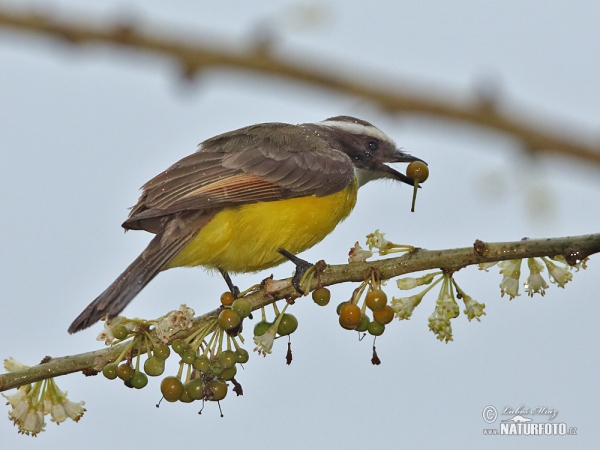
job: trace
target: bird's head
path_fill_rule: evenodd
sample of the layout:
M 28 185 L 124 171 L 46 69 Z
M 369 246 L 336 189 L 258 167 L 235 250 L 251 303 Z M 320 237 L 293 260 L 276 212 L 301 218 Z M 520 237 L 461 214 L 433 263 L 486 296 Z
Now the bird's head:
M 408 154 L 399 149 L 391 138 L 367 121 L 347 116 L 336 116 L 316 124 L 326 130 L 332 145 L 349 156 L 355 166 L 355 170 L 359 185 L 363 185 L 372 180 L 384 178 L 394 179 L 413 186 L 414 181 L 386 164 L 393 163 L 420 161 L 425 162 L 419 158 Z

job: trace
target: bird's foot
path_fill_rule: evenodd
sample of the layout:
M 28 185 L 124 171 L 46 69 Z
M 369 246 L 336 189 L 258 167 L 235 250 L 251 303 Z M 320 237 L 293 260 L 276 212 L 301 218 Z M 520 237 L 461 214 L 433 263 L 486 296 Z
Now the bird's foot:
M 306 286 L 306 290 L 302 285 L 304 284 L 306 277 L 315 266 L 309 262 L 300 258 L 296 256 L 284 249 L 280 249 L 277 251 L 287 259 L 294 263 L 296 267 L 295 273 L 292 279 L 292 284 L 298 293 L 302 295 L 306 295 L 310 287 L 310 283 Z

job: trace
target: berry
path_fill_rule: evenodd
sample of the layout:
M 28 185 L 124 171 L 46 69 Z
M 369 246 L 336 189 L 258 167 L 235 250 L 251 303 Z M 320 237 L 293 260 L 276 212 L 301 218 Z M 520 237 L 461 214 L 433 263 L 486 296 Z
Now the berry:
M 161 392 L 166 401 L 171 402 L 176 402 L 182 395 L 184 391 L 183 385 L 180 379 L 174 376 L 168 376 L 163 379 L 161 383 Z
M 181 355 L 189 347 L 188 343 L 181 339 L 176 339 L 171 345 L 172 348 L 174 352 Z
M 148 383 L 148 378 L 145 373 L 141 372 L 137 372 L 131 379 L 130 382 L 133 387 L 137 389 L 141 389 L 145 387 Z
M 341 302 L 341 303 L 337 305 L 336 309 L 336 313 L 339 315 L 340 315 L 341 308 L 348 303 L 350 302 L 344 301 L 346 302 Z
M 113 380 L 118 377 L 117 376 L 117 369 L 118 367 L 116 363 L 110 363 L 106 365 L 105 365 L 102 371 L 103 375 L 109 380 Z
M 369 334 L 376 336 L 380 336 L 385 330 L 385 325 L 379 323 L 375 321 L 371 321 L 373 322 L 370 322 L 367 329 L 368 329 Z
M 185 386 L 185 390 L 189 396 L 193 400 L 200 400 L 203 396 L 203 384 L 201 378 L 196 378 L 189 381 Z
M 209 400 L 216 401 L 222 400 L 226 396 L 228 387 L 224 380 L 216 379 L 207 384 L 213 393 L 213 397 Z
M 222 305 L 226 307 L 230 306 L 234 303 L 235 299 L 234 295 L 230 292 L 225 292 L 221 295 L 220 300 Z
M 228 381 L 235 377 L 237 373 L 237 368 L 234 366 L 222 370 L 224 371 L 221 374 L 221 378 L 222 378 L 226 381 Z
M 236 356 L 235 352 L 230 350 L 225 350 L 227 351 L 223 351 L 219 357 L 219 361 L 221 364 L 223 368 L 227 368 L 232 367 L 236 364 Z
M 312 292 L 312 298 L 315 303 L 320 306 L 324 306 L 328 304 L 330 300 L 331 295 L 330 290 L 324 287 L 321 287 L 316 289 Z
M 145 361 L 144 366 L 144 371 L 147 375 L 152 376 L 159 376 L 163 373 L 165 368 L 165 364 L 164 360 L 162 360 L 155 356 L 151 356 Z
M 219 315 L 218 320 L 218 324 L 220 328 L 226 331 L 232 329 L 236 327 L 240 324 L 241 319 L 239 315 L 234 311 L 230 309 L 223 309 Z
M 185 364 L 192 364 L 196 358 L 197 357 L 197 353 L 196 351 L 191 349 L 188 349 L 181 354 L 182 360 Z
M 359 323 L 355 328 L 356 331 L 361 332 L 367 331 L 368 326 L 370 322 L 369 318 L 366 314 L 362 314 Z
M 266 321 L 261 321 L 256 324 L 254 328 L 254 336 L 261 336 L 266 333 L 268 329 L 272 326 L 272 323 L 270 323 Z
M 251 302 L 244 298 L 239 298 L 234 301 L 232 305 L 232 309 L 237 313 L 240 318 L 244 318 L 249 316 L 252 311 L 252 307 Z
M 385 325 L 389 323 L 393 320 L 394 316 L 394 310 L 388 304 L 383 309 L 373 312 L 374 321 L 379 323 Z
M 384 291 L 380 290 L 381 289 L 376 289 L 371 291 L 367 293 L 366 298 L 366 303 L 367 307 L 374 311 L 378 311 L 384 308 L 387 304 L 387 296 Z
M 112 329 L 112 333 L 115 338 L 119 340 L 123 340 L 126 339 L 129 334 L 129 330 L 123 325 L 119 324 Z
M 291 314 L 286 313 L 283 314 L 279 323 L 277 332 L 278 332 L 280 336 L 284 336 L 288 335 L 292 333 L 297 329 L 298 325 L 298 321 L 295 316 Z
M 157 344 L 153 349 L 153 356 L 164 361 L 165 360 L 170 356 L 170 349 L 167 345 L 163 344 Z
M 135 372 L 135 371 L 132 366 L 128 363 L 122 363 L 117 369 L 117 376 L 124 381 L 128 381 L 134 376 Z
M 406 175 L 411 179 L 419 183 L 426 181 L 429 175 L 429 170 L 427 164 L 421 161 L 412 161 L 407 167 L 406 171 Z
M 188 393 L 184 388 L 182 393 L 179 399 L 180 402 L 185 403 L 190 403 L 194 401 L 194 399 L 192 399 Z
M 242 348 L 240 348 L 235 351 L 236 357 L 236 363 L 242 364 L 246 363 L 249 359 L 249 352 Z
M 361 312 L 360 308 L 356 305 L 352 303 L 345 303 L 340 310 L 339 322 L 342 327 L 346 329 L 353 329 L 359 324 L 361 317 Z
M 193 364 L 196 369 L 203 373 L 207 373 L 210 369 L 210 362 L 207 356 L 205 355 L 201 355 L 194 360 Z
M 220 361 L 216 360 L 217 361 L 211 361 L 210 366 L 210 371 L 216 375 L 220 375 L 223 371 L 223 366 Z

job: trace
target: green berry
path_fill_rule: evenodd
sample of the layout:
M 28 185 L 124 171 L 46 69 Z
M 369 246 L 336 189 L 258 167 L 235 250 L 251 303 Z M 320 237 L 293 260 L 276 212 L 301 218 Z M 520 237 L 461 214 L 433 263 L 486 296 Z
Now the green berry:
M 355 330 L 359 332 L 363 332 L 367 331 L 370 321 L 369 317 L 365 314 L 362 314 L 359 323 L 355 328 Z
M 237 348 L 235 352 L 236 356 L 236 362 L 240 364 L 243 364 L 249 361 L 249 353 L 245 349 L 241 348 L 238 349 Z
M 106 365 L 105 365 L 102 371 L 103 375 L 108 379 L 113 380 L 118 377 L 117 376 L 117 371 L 118 367 L 116 363 L 110 363 Z
M 244 298 L 238 298 L 233 302 L 232 307 L 233 311 L 235 311 L 240 318 L 244 318 L 249 316 L 252 311 L 252 307 L 250 302 Z
M 153 349 L 153 356 L 160 359 L 164 361 L 165 360 L 170 356 L 170 349 L 167 345 L 163 344 L 157 344 Z
M 146 375 L 142 372 L 138 372 L 131 378 L 130 382 L 133 387 L 137 389 L 141 389 L 145 387 L 148 383 L 148 379 Z
M 122 324 L 119 324 L 112 329 L 112 333 L 115 338 L 119 340 L 123 340 L 126 339 L 129 334 L 129 330 Z
M 210 371 L 210 360 L 205 355 L 201 355 L 194 360 L 193 365 L 196 369 L 203 373 L 206 373 Z
M 215 360 L 217 361 L 211 361 L 210 367 L 210 371 L 216 375 L 220 375 L 222 373 L 223 369 L 223 367 L 219 360 Z
M 144 371 L 147 375 L 152 376 L 159 376 L 163 374 L 165 367 L 165 361 L 155 356 L 151 356 L 145 361 L 144 366 Z
M 288 335 L 292 333 L 297 329 L 298 325 L 298 321 L 295 316 L 291 314 L 286 313 L 282 315 L 282 316 L 278 326 L 278 332 L 280 336 L 284 336 Z
M 320 306 L 325 306 L 329 303 L 331 296 L 330 290 L 324 287 L 322 287 L 315 289 L 312 293 L 312 298 L 314 302 Z
M 225 331 L 236 328 L 241 322 L 241 318 L 234 310 L 230 309 L 223 309 L 219 315 L 218 319 L 218 323 L 219 327 Z
M 232 366 L 223 370 L 221 374 L 221 378 L 223 378 L 223 380 L 228 381 L 232 379 L 237 374 L 237 370 L 236 366 Z
M 182 357 L 182 361 L 186 364 L 192 364 L 196 358 L 197 357 L 197 353 L 196 351 L 191 349 L 186 349 L 181 356 Z
M 227 384 L 224 380 L 216 379 L 211 381 L 208 385 L 213 394 L 212 398 L 210 400 L 214 401 L 218 401 L 224 399 L 227 394 Z
M 132 366 L 128 363 L 122 363 L 117 369 L 117 376 L 124 381 L 129 381 L 134 376 L 135 372 L 135 371 Z
M 367 329 L 370 335 L 379 336 L 385 331 L 385 325 L 378 323 L 380 322 L 373 321 L 371 322 L 370 322 Z
M 161 392 L 166 401 L 171 402 L 175 402 L 180 399 L 181 395 L 183 394 L 184 388 L 182 383 L 180 379 L 176 377 L 172 376 L 168 376 L 163 379 L 161 383 Z
M 171 345 L 172 348 L 174 352 L 181 355 L 183 352 L 189 348 L 189 345 L 184 340 L 180 339 L 176 339 Z
M 229 368 L 235 365 L 237 361 L 235 352 L 230 350 L 225 350 L 227 351 L 223 351 L 219 357 L 219 361 L 221 364 L 223 368 Z
M 196 378 L 191 380 L 185 385 L 185 389 L 187 393 L 192 400 L 198 400 L 202 398 L 204 392 L 203 387 L 203 383 L 201 378 Z
M 273 324 L 266 321 L 261 321 L 256 324 L 254 328 L 254 336 L 260 336 L 264 335 L 267 331 L 272 325 Z
M 188 392 L 184 389 L 179 399 L 180 402 L 185 403 L 191 403 L 195 400 L 191 398 Z

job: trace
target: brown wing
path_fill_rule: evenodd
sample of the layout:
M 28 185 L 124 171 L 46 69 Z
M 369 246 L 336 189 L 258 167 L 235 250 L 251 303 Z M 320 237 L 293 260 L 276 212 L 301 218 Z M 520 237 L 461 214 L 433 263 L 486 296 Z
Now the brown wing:
M 324 196 L 340 191 L 350 184 L 354 176 L 353 164 L 348 156 L 332 146 L 321 128 L 314 128 L 309 125 L 298 126 L 285 124 L 272 123 L 251 126 L 212 138 L 202 143 L 199 151 L 184 158 L 145 184 L 139 202 L 133 207 L 128 220 L 122 225 L 128 229 L 144 229 L 155 232 L 161 226 L 161 218 L 182 211 L 204 210 L 264 201 L 269 201 L 313 195 Z

